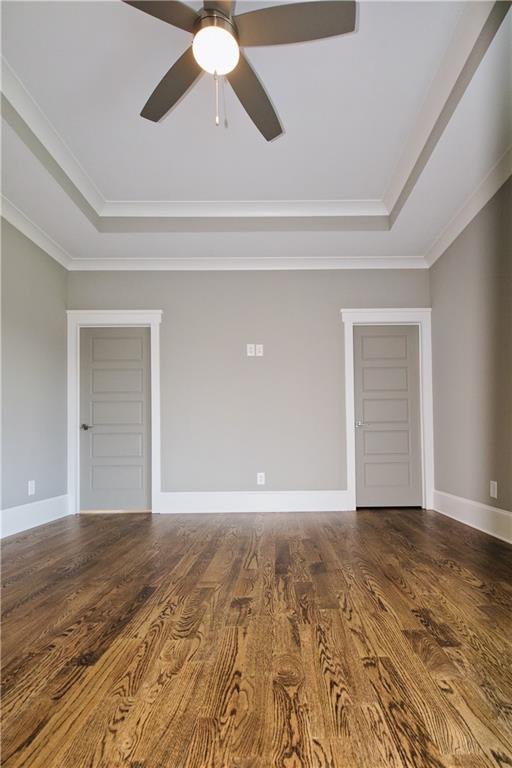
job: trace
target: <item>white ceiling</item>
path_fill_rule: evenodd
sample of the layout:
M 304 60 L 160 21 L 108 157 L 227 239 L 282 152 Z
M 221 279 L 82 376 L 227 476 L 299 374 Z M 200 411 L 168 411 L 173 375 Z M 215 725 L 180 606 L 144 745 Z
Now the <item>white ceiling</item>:
M 33 116 L 32 128 L 100 215 L 123 216 L 120 231 L 106 233 L 87 217 L 10 124 L 3 120 L 2 181 L 6 216 L 44 243 L 72 268 L 117 266 L 151 267 L 260 266 L 340 266 L 424 266 L 460 220 L 484 201 L 507 171 L 499 162 L 509 150 L 512 133 L 512 14 L 503 22 L 390 231 L 380 224 L 390 211 L 387 200 L 404 156 L 417 139 L 434 88 L 449 71 L 450 56 L 483 3 L 420 2 L 360 2 L 357 31 L 352 35 L 299 45 L 249 49 L 247 54 L 272 97 L 286 132 L 270 145 L 259 135 L 228 86 L 224 88 L 228 126 L 216 128 L 213 121 L 213 83 L 206 74 L 160 125 L 139 118 L 139 111 L 159 79 L 189 43 L 190 36 L 119 2 L 40 2 L 3 2 L 3 55 L 14 91 L 30 103 L 22 117 Z M 362 223 L 341 225 L 337 218 L 311 221 L 311 215 L 353 210 Z M 230 218 L 220 225 L 215 220 L 215 205 L 229 205 Z M 176 205 L 184 205 L 195 220 L 176 218 Z M 245 205 L 253 223 L 239 220 L 237 205 Z M 292 206 L 295 219 L 279 222 L 280 210 L 285 217 Z M 5 94 L 19 114 L 23 111 L 4 87 Z M 257 5 L 238 2 L 237 12 Z M 149 217 L 143 228 L 135 211 Z M 272 208 L 273 220 L 257 217 Z M 366 212 L 376 218 L 369 225 Z

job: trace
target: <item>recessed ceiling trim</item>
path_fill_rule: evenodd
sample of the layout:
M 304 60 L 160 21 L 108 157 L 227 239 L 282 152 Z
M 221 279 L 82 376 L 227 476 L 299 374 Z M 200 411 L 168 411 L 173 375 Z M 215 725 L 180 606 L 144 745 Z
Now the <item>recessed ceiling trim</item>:
M 5 97 L 20 117 L 75 186 L 94 210 L 98 212 L 104 204 L 104 199 L 96 185 L 88 175 L 69 147 L 62 138 L 3 56 L 1 60 L 2 79 L 1 90 Z
M 123 233 L 204 232 L 208 233 L 223 232 L 272 232 L 283 231 L 287 232 L 308 231 L 389 231 L 389 216 L 322 216 L 318 215 L 289 217 L 279 216 L 255 216 L 175 217 L 97 217 L 96 229 L 102 233 Z
M 68 267 L 70 271 L 258 271 L 304 270 L 377 269 L 428 269 L 424 257 L 375 258 L 371 257 L 320 257 L 224 257 L 204 257 L 149 259 L 73 259 Z
M 120 258 L 85 258 L 73 257 L 69 253 L 6 198 L 1 196 L 1 216 L 24 235 L 69 271 L 249 271 L 272 270 L 329 270 L 352 269 L 427 269 L 428 265 L 422 256 L 402 257 L 324 257 L 320 256 L 306 257 L 201 257 L 136 259 Z
M 99 231 L 124 231 L 120 219 L 147 219 L 140 230 L 135 230 L 135 220 L 128 231 L 146 231 L 149 219 L 154 219 L 158 229 L 159 220 L 165 218 L 176 221 L 176 226 L 169 231 L 188 231 L 188 225 L 192 224 L 192 231 L 198 231 L 193 219 L 211 220 L 226 219 L 221 231 L 231 231 L 227 220 L 288 218 L 292 220 L 309 219 L 333 219 L 334 228 L 362 231 L 380 229 L 389 230 L 388 212 L 382 200 L 313 200 L 169 201 L 106 200 L 47 117 L 30 94 L 7 61 L 2 56 L 2 93 L 14 114 L 9 115 L 4 107 L 4 116 L 16 132 L 49 171 L 53 162 L 57 164 L 66 178 L 53 173 L 58 182 Z M 41 147 L 47 152 L 47 158 L 43 157 Z M 218 221 L 212 231 L 219 231 Z M 294 221 L 284 225 L 293 228 Z M 303 221 L 302 228 L 308 228 L 307 222 Z M 207 231 L 207 226 L 202 226 L 199 231 Z M 34 146 L 34 137 L 40 145 Z M 242 229 L 239 223 L 235 231 Z M 261 229 L 267 225 L 263 220 Z
M 441 256 L 478 213 L 491 199 L 512 175 L 512 145 L 491 170 L 479 186 L 465 202 L 428 249 L 425 255 L 425 260 L 429 268 Z
M 471 3 L 462 15 L 452 48 L 439 70 L 384 200 L 154 201 L 107 201 L 8 64 L 2 59 L 3 72 L 4 117 L 79 209 L 86 215 L 98 232 L 178 232 L 344 230 L 360 231 L 389 229 L 409 196 L 444 129 L 509 8 L 509 1 L 496 3 Z M 129 259 L 74 258 L 15 206 L 4 198 L 2 216 L 69 270 L 211 270 L 425 269 L 429 267 L 446 249 L 512 173 L 512 152 L 508 151 L 431 245 L 425 256 L 399 257 L 268 257 Z
M 112 201 L 101 202 L 100 213 L 93 207 L 77 185 L 50 152 L 4 93 L 2 99 L 2 117 L 99 233 L 160 232 L 225 232 L 258 231 L 389 231 L 389 218 L 380 200 L 315 201 L 216 201 L 212 202 L 174 201 Z
M 390 226 L 392 227 L 419 179 L 446 127 L 504 19 L 511 5 L 510 0 L 499 0 L 493 3 L 470 3 L 464 12 L 461 24 L 457 28 L 455 38 L 433 82 L 423 108 L 419 115 L 408 146 L 400 161 L 388 192 L 384 197 L 390 216 Z
M 488 17 L 493 3 L 468 3 L 463 10 L 451 43 L 433 79 L 425 100 L 418 114 L 412 131 L 396 166 L 384 198 L 387 210 L 392 210 L 396 203 L 444 106 L 457 79 Z
M 9 223 L 17 229 L 35 244 L 65 268 L 70 269 L 73 260 L 69 253 L 4 196 L 1 196 L 1 216 Z
M 254 218 L 259 217 L 348 217 L 353 218 L 374 216 L 379 217 L 388 216 L 388 210 L 381 200 L 366 200 L 282 200 L 206 201 L 105 201 L 100 212 L 101 217 L 145 217 L 158 218 L 163 217 L 196 218 L 203 217 L 207 218 L 230 217 Z
M 162 231 L 161 219 L 169 219 L 176 224 L 167 231 L 208 231 L 209 222 L 213 225 L 212 231 L 231 231 L 229 220 L 262 220 L 257 230 L 268 228 L 272 219 L 289 218 L 278 229 L 315 229 L 320 228 L 358 231 L 389 230 L 413 189 L 450 116 L 510 6 L 507 2 L 470 3 L 463 13 L 451 48 L 437 74 L 411 136 L 383 200 L 342 200 L 148 201 L 106 200 L 5 59 L 2 58 L 3 81 L 2 90 L 7 101 L 60 168 L 75 189 L 75 195 L 63 179 L 55 178 L 100 232 L 147 231 L 152 219 L 157 231 Z M 461 76 L 465 72 L 463 88 L 459 87 L 457 100 L 453 100 L 453 92 Z M 239 221 L 232 231 L 251 231 L 252 224 L 244 225 Z M 123 219 L 133 220 L 127 230 L 122 223 Z M 326 223 L 332 218 L 331 227 Z M 225 220 L 219 227 L 219 219 Z

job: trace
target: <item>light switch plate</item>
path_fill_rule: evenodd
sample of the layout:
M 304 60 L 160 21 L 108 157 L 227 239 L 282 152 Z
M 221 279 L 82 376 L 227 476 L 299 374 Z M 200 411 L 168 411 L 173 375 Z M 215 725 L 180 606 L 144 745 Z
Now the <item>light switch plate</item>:
M 31 496 L 35 495 L 35 480 L 29 480 L 28 483 L 28 496 Z
M 246 346 L 246 353 L 248 357 L 254 357 L 255 355 L 255 344 L 249 342 Z
M 490 484 L 490 497 L 496 499 L 498 498 L 498 486 L 497 481 L 491 479 Z
M 265 477 L 265 472 L 258 472 L 257 475 L 257 485 L 265 485 L 266 480 Z
M 255 351 L 256 349 L 256 356 L 261 357 L 265 356 L 264 355 L 264 345 L 262 344 L 256 344 Z

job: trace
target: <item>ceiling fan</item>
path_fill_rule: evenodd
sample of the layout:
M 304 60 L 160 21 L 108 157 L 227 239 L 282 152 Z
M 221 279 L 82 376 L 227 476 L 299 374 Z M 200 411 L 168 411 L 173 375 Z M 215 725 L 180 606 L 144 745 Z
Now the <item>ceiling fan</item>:
M 355 29 L 356 3 L 351 0 L 331 0 L 293 3 L 268 7 L 233 15 L 234 3 L 230 0 L 205 0 L 202 9 L 198 12 L 184 3 L 171 0 L 124 0 L 127 4 L 163 21 L 193 34 L 193 43 L 163 77 L 154 90 L 141 112 L 143 117 L 155 122 L 163 118 L 188 90 L 204 70 L 216 76 L 225 75 L 245 110 L 268 142 L 283 132 L 277 115 L 263 86 L 240 47 L 276 45 L 308 41 L 349 33 Z

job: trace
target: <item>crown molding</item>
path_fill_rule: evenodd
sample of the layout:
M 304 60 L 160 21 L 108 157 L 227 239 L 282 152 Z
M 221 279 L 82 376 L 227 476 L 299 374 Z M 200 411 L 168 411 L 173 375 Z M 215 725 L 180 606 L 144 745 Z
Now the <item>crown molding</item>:
M 448 248 L 471 221 L 512 175 L 512 146 L 500 159 L 481 184 L 471 195 L 423 255 L 404 257 L 314 257 L 231 257 L 135 258 L 75 258 L 3 195 L 1 199 L 1 216 L 69 271 L 230 271 L 287 270 L 393 269 L 428 269 Z
M 460 21 L 443 60 L 433 80 L 404 150 L 399 160 L 383 200 L 390 217 L 391 228 L 411 193 L 479 65 L 502 23 L 510 7 L 510 0 L 492 2 L 477 2 L 467 3 L 462 12 Z
M 428 138 L 436 123 L 455 83 L 487 19 L 493 3 L 469 3 L 464 7 L 452 40 L 432 82 L 426 97 L 415 120 L 415 124 L 396 166 L 384 197 L 387 210 L 391 211 L 397 202 Z
M 393 269 L 428 269 L 424 257 L 402 257 L 392 258 L 356 257 L 262 257 L 236 257 L 212 258 L 204 257 L 148 259 L 141 258 L 133 259 L 99 259 L 95 258 L 85 259 L 72 259 L 68 267 L 69 271 L 253 271 L 292 270 Z
M 69 271 L 249 271 L 272 270 L 329 270 L 352 269 L 426 269 L 428 265 L 422 256 L 402 257 L 267 257 L 229 257 L 139 258 L 75 258 L 14 205 L 9 199 L 2 195 L 0 199 L 0 215 L 29 239 Z
M 100 212 L 101 217 L 119 217 L 136 218 L 140 217 L 161 218 L 260 218 L 284 217 L 288 218 L 303 217 L 387 217 L 388 211 L 381 200 L 255 200 L 233 201 L 226 200 L 212 201 L 203 200 L 191 201 L 105 201 Z
M 465 202 L 431 245 L 425 255 L 425 262 L 428 267 L 432 266 L 462 232 L 471 221 L 498 191 L 501 187 L 512 175 L 512 145 L 500 159 L 481 183 Z
M 6 197 L 2 195 L 0 199 L 1 205 L 1 216 L 9 223 L 13 226 L 56 261 L 68 270 L 72 268 L 73 259 L 70 254 L 10 201 Z
M 275 215 L 270 217 L 256 216 L 246 216 L 172 217 L 118 217 L 98 218 L 96 228 L 99 233 L 157 233 L 180 232 L 192 233 L 241 232 L 283 232 L 318 231 L 322 232 L 333 231 L 389 231 L 389 217 L 373 216 L 302 216 L 288 217 Z
M 5 97 L 20 117 L 60 167 L 91 207 L 98 213 L 104 203 L 104 199 L 97 187 L 53 125 L 12 69 L 3 55 L 1 61 L 1 90 Z

